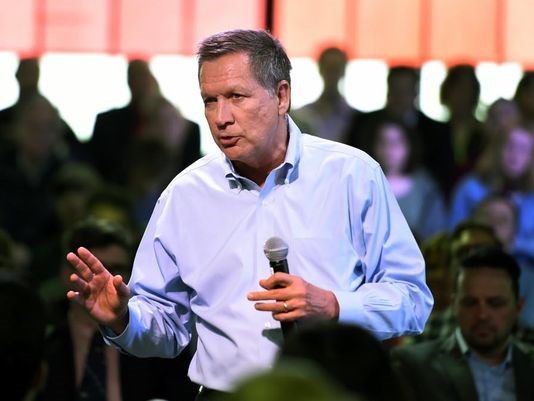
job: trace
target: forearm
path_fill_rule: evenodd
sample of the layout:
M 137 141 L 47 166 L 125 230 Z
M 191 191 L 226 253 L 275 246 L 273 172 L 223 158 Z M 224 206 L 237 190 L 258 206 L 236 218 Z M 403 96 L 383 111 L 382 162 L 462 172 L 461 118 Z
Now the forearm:
M 410 284 L 398 282 L 365 283 L 354 292 L 340 291 L 334 292 L 339 303 L 339 321 L 359 325 L 372 331 L 378 338 L 383 339 L 409 334 L 416 334 L 422 331 L 432 307 L 432 297 L 418 289 L 410 288 Z
M 118 325 L 115 329 L 122 330 L 118 335 L 114 328 L 110 327 L 103 331 L 105 336 L 108 341 L 125 352 L 138 357 L 154 357 L 171 358 L 177 356 L 188 344 L 190 340 L 190 328 L 181 323 L 180 317 L 165 308 L 159 308 L 149 303 L 144 299 L 134 299 L 129 305 L 128 319 L 125 327 Z

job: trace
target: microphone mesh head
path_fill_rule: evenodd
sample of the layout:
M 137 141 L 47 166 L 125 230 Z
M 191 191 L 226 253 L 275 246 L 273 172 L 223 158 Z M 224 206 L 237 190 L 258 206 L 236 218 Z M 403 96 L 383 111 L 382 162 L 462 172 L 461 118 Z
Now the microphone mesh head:
M 271 237 L 265 242 L 264 247 L 264 252 L 266 256 L 270 262 L 277 262 L 286 259 L 288 252 L 288 245 L 281 239 L 277 237 Z

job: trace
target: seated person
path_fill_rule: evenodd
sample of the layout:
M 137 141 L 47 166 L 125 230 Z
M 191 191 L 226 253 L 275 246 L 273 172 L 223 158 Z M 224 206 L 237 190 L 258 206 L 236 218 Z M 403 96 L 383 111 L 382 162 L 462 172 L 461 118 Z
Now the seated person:
M 467 401 L 502 400 L 530 400 L 534 391 L 534 382 L 531 375 L 534 370 L 534 348 L 515 339 L 513 333 L 522 305 L 519 293 L 519 267 L 514 258 L 499 247 L 489 246 L 475 249 L 459 262 L 457 266 L 453 307 L 458 326 L 449 337 L 392 349 L 392 355 L 395 365 L 403 375 L 413 391 L 416 400 L 435 401 L 463 400 Z
M 149 358 L 139 358 L 119 353 L 117 349 L 104 345 L 103 339 L 97 325 L 79 304 L 64 297 L 63 301 L 51 308 L 52 331 L 49 337 L 48 345 L 49 377 L 40 400 L 69 401 L 75 399 L 98 399 L 110 401 L 144 401 L 154 398 L 193 400 L 198 390 L 197 386 L 191 383 L 187 377 L 187 370 L 190 360 L 190 355 L 187 351 L 175 359 Z M 72 227 L 66 234 L 65 245 L 68 250 L 76 249 L 83 244 L 101 259 L 106 261 L 106 266 L 116 274 L 121 274 L 125 280 L 129 277 L 133 255 L 133 242 L 131 234 L 121 225 L 102 219 L 91 218 L 80 222 Z M 61 275 L 66 284 L 73 270 L 65 261 L 61 269 Z

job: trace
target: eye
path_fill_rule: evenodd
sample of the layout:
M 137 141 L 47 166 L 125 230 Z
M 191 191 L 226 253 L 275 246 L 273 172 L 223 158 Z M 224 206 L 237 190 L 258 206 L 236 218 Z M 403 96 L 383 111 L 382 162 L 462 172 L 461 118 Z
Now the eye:
M 208 97 L 203 99 L 204 105 L 207 106 L 209 104 L 211 104 L 217 101 L 216 100 L 214 97 Z
M 492 298 L 488 300 L 488 302 L 489 306 L 493 308 L 498 308 L 502 307 L 506 305 L 506 300 L 503 298 Z
M 244 96 L 242 94 L 238 93 L 232 93 L 231 97 L 233 98 L 231 99 L 234 99 L 238 100 L 243 98 Z
M 475 306 L 477 304 L 477 300 L 475 298 L 471 298 L 467 297 L 462 299 L 461 298 L 460 305 L 467 308 Z

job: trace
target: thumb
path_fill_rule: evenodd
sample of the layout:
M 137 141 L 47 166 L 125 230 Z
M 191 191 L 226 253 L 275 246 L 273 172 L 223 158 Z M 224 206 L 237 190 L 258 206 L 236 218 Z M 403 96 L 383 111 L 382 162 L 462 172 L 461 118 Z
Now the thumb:
M 125 284 L 123 279 L 121 275 L 117 275 L 113 276 L 113 284 L 117 292 L 117 293 L 121 298 L 130 296 L 130 291 L 129 287 Z

